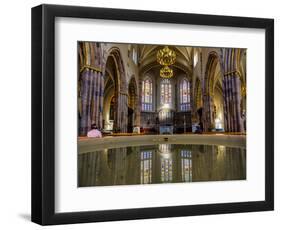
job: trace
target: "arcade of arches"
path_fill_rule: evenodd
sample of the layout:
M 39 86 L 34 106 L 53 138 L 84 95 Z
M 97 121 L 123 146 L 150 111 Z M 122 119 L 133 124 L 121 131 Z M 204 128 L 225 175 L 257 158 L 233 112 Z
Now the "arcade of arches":
M 246 50 L 237 48 L 209 48 L 174 46 L 168 46 L 176 55 L 175 62 L 169 66 L 173 73 L 172 77 L 164 78 L 160 76 L 161 65 L 157 60 L 157 52 L 165 47 L 157 45 L 116 44 L 110 43 L 79 42 L 78 57 L 79 63 L 78 86 L 78 130 L 79 136 L 85 136 L 94 123 L 106 135 L 124 135 L 133 133 L 150 134 L 167 134 L 196 132 L 198 129 L 202 132 L 229 132 L 246 133 Z

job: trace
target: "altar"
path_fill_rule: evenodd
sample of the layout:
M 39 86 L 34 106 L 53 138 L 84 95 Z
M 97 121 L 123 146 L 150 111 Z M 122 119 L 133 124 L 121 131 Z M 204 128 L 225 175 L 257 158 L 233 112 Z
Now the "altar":
M 173 134 L 173 126 L 171 125 L 167 125 L 163 126 L 160 126 L 159 129 L 159 133 L 162 134 Z

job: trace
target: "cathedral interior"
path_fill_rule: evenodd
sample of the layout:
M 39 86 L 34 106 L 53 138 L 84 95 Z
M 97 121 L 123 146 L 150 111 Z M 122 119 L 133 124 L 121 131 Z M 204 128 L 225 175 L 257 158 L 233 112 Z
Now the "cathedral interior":
M 78 133 L 80 137 L 86 136 L 94 123 L 104 136 L 117 135 L 186 134 L 197 132 L 204 133 L 231 133 L 246 134 L 246 49 L 238 48 L 226 48 L 196 47 L 165 45 L 128 44 L 91 42 L 78 42 Z

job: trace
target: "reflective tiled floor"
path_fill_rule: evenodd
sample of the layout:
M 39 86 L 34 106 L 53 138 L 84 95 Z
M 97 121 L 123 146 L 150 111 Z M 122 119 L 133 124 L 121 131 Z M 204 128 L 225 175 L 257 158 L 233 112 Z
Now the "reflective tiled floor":
M 140 184 L 147 184 L 170 183 L 209 181 L 240 180 L 246 180 L 246 150 L 243 148 L 226 147 L 221 145 L 216 146 L 206 145 L 191 145 L 169 144 L 156 144 L 158 145 L 140 146 L 110 149 L 78 154 L 78 187 L 91 186 L 125 185 Z

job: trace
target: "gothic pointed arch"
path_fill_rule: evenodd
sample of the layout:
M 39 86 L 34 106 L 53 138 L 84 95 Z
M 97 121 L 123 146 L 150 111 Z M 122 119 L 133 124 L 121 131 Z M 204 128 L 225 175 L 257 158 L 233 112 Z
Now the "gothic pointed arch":
M 105 110 L 103 114 L 103 118 L 104 128 L 113 130 L 115 132 L 127 132 L 127 112 L 128 108 L 127 104 L 128 100 L 127 85 L 124 63 L 119 48 L 113 46 L 107 53 L 104 67 L 104 71 L 105 75 L 109 82 L 112 81 L 111 88 L 106 84 L 105 87 L 105 97 L 104 106 Z M 114 114 L 110 116 L 110 111 L 114 110 Z M 112 108 L 112 100 L 114 100 L 114 108 Z M 115 119 L 108 119 L 113 117 Z
M 218 80 L 216 74 L 221 74 L 220 61 L 219 55 L 214 51 L 213 51 L 209 53 L 208 57 L 205 71 L 204 84 L 204 97 L 203 99 L 204 103 L 203 107 L 204 117 L 204 130 L 206 131 L 210 131 L 214 129 L 215 127 L 215 110 L 214 99 L 214 95 L 216 80 Z

